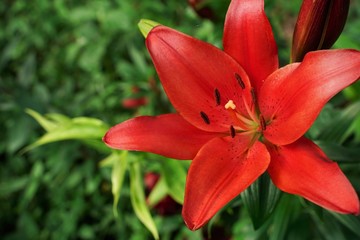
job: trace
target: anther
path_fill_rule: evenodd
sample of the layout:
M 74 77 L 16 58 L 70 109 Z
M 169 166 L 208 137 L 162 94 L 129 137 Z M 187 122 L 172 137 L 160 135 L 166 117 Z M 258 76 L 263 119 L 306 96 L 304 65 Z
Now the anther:
M 238 83 L 243 90 L 245 89 L 245 85 L 241 77 L 238 73 L 235 73 L 235 77 Z
M 202 110 L 200 113 L 200 115 L 201 117 L 206 124 L 210 124 L 210 122 L 209 118 L 206 113 L 205 114 Z
M 232 124 L 230 127 L 230 134 L 233 139 L 235 136 L 235 130 Z
M 256 101 L 256 97 L 254 88 L 251 88 L 250 92 L 251 92 L 252 101 L 255 105 Z
M 265 131 L 266 129 L 266 122 L 263 116 L 261 114 L 259 118 L 260 118 L 259 121 L 260 119 L 260 124 L 262 131 Z
M 236 106 L 233 101 L 234 100 L 230 100 L 226 103 L 225 108 L 226 109 L 232 108 L 230 109 L 234 110 L 236 109 Z
M 221 101 L 220 94 L 219 90 L 216 88 L 214 93 L 215 95 L 216 104 L 219 105 L 220 105 Z

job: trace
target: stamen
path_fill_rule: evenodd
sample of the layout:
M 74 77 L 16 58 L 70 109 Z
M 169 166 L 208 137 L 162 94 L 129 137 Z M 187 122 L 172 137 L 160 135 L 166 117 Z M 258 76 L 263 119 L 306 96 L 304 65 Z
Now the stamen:
M 243 90 L 245 89 L 245 85 L 241 77 L 238 73 L 235 73 L 235 77 L 238 83 Z
M 250 92 L 251 92 L 252 101 L 255 106 L 256 103 L 256 97 L 254 88 L 251 88 Z
M 233 101 L 234 100 L 230 100 L 226 103 L 225 108 L 226 109 L 232 108 L 230 109 L 234 110 L 236 109 L 236 106 Z
M 209 118 L 206 113 L 205 114 L 202 110 L 200 113 L 200 115 L 201 117 L 206 124 L 210 124 L 210 122 Z
M 234 138 L 236 133 L 234 128 L 232 124 L 230 127 L 230 134 L 232 138 Z
M 220 105 L 221 101 L 220 94 L 219 90 L 216 88 L 215 91 L 215 96 L 216 104 L 219 105 Z
M 265 131 L 266 129 L 266 122 L 263 116 L 261 115 L 259 116 L 260 124 L 262 131 Z

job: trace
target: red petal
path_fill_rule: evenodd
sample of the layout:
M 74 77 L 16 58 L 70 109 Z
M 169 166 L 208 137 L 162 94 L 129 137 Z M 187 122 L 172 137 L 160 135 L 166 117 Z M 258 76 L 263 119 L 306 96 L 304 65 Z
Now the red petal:
M 300 137 L 307 131 L 318 115 L 322 108 L 329 100 L 333 96 L 358 79 L 360 75 L 360 52 L 355 50 L 326 50 L 308 53 L 301 64 L 293 64 L 281 69 L 277 71 L 268 78 L 261 89 L 259 96 L 259 103 L 261 112 L 268 124 L 264 132 L 264 136 L 273 143 L 283 145 L 291 143 Z
M 226 52 L 237 60 L 240 65 L 244 68 L 257 92 L 258 92 L 267 77 L 278 68 L 278 61 L 277 48 L 272 31 L 271 26 L 264 12 L 264 0 L 232 0 L 227 13 L 225 22 L 223 42 L 225 52 Z
M 187 122 L 178 114 L 167 114 L 154 117 L 145 116 L 134 118 L 117 125 L 109 130 L 104 137 L 103 140 L 108 146 L 119 149 L 151 152 L 165 156 L 178 159 L 192 159 L 203 145 L 211 139 L 220 135 L 218 134 L 205 132 L 196 128 Z
M 289 145 L 277 147 L 269 147 L 271 158 L 271 162 L 268 171 L 274 184 L 283 191 L 293 194 L 300 195 L 309 200 L 327 209 L 341 213 L 348 213 L 359 214 L 359 199 L 353 187 L 336 163 L 329 160 L 325 154 L 312 142 L 305 138 L 300 138 L 299 140 Z
M 191 230 L 195 230 L 201 227 L 218 211 L 230 201 L 248 187 L 252 183 L 267 169 L 270 159 L 269 153 L 266 148 L 262 143 L 257 141 L 253 146 L 249 148 L 250 140 L 244 137 L 238 135 L 233 139 L 229 137 L 223 138 L 216 138 L 207 143 L 200 151 L 191 164 L 187 178 L 184 203 L 183 208 L 183 217 L 186 224 Z
M 233 120 L 223 106 L 232 98 L 240 112 L 245 112 L 242 96 L 244 95 L 249 106 L 251 103 L 250 82 L 245 72 L 238 64 L 238 63 L 225 53 L 211 45 L 166 27 L 158 26 L 153 29 L 148 35 L 146 43 L 159 76 L 166 93 L 174 106 L 181 115 L 189 122 L 201 129 L 209 131 L 228 131 L 230 125 L 234 124 Z M 235 76 L 235 72 L 241 76 L 245 90 L 242 89 Z M 200 112 L 205 113 L 209 121 L 205 121 Z M 215 92 L 217 88 L 219 99 L 215 98 Z

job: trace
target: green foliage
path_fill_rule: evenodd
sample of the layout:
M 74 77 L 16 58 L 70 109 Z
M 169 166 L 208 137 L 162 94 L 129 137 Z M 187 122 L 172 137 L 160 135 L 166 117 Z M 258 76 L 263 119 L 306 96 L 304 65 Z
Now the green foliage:
M 261 227 L 271 215 L 278 202 L 279 198 L 281 194 L 280 190 L 274 186 L 268 174 L 265 173 L 241 194 L 245 207 L 247 207 L 255 229 L 257 229 Z
M 177 239 L 205 239 L 211 236 L 215 239 L 229 237 L 238 239 L 359 239 L 360 218 L 330 213 L 298 197 L 280 193 L 265 175 L 214 217 L 205 229 L 195 232 L 189 231 L 182 222 L 180 205 L 175 205 L 175 213 L 164 215 L 158 210 L 165 196 L 170 196 L 178 203 L 183 203 L 186 174 L 189 162 L 185 161 L 180 162 L 145 153 L 112 151 L 102 143 L 101 139 L 110 126 L 137 115 L 153 115 L 173 111 L 171 106 L 160 85 L 144 44 L 144 39 L 137 27 L 140 19 L 150 19 L 209 42 L 221 48 L 223 21 L 229 1 L 208 0 L 203 3 L 214 11 L 210 19 L 202 18 L 184 1 L 113 0 L 103 1 L 33 0 L 2 0 L 0 4 L 1 25 L 0 34 L 0 155 L 2 160 L 0 171 L 0 233 L 2 239 Z M 319 145 L 330 158 L 338 162 L 359 193 L 360 191 L 360 169 L 359 165 L 360 139 L 360 91 L 358 82 L 334 98 L 325 108 L 307 135 Z M 266 13 L 270 19 L 278 45 L 281 65 L 288 63 L 293 28 L 301 1 L 271 0 L 265 1 Z M 360 2 L 352 1 L 348 20 L 343 33 L 335 45 L 336 48 L 359 48 Z M 151 189 L 143 185 L 145 173 L 159 174 L 159 179 Z M 143 105 L 129 107 L 124 103 L 127 99 L 147 99 Z
M 143 191 L 142 180 L 142 176 L 140 166 L 138 162 L 137 162 L 130 164 L 130 177 L 131 181 L 130 186 L 130 192 L 131 202 L 137 216 L 144 224 L 150 231 L 153 235 L 154 239 L 159 239 L 159 237 L 157 229 L 155 224 L 150 214 L 148 207 L 146 203 L 145 196 Z

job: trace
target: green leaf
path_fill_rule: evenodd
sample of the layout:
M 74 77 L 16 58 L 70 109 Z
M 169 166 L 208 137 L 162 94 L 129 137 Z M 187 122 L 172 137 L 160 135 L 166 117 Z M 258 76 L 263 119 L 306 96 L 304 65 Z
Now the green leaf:
M 186 172 L 184 168 L 180 162 L 175 160 L 174 160 L 167 159 L 163 161 L 162 168 L 162 176 L 164 176 L 166 184 L 167 184 L 168 190 L 169 195 L 177 202 L 183 205 L 186 177 Z
M 285 235 L 287 231 L 289 225 L 294 217 L 294 216 L 299 214 L 301 209 L 301 205 L 297 202 L 295 200 L 294 196 L 287 194 L 282 194 L 282 196 L 279 202 L 279 203 L 274 211 L 273 218 L 273 223 L 271 228 L 271 232 L 269 240 L 280 240 L 285 239 Z
M 352 127 L 354 134 L 354 138 L 355 142 L 356 142 L 360 143 L 360 113 L 357 118 L 354 121 Z
M 113 150 L 111 148 L 104 144 L 104 142 L 100 139 L 81 139 L 82 142 L 90 147 L 90 148 L 95 149 L 95 150 L 105 154 L 111 154 L 111 153 Z
M 330 213 L 340 222 L 346 227 L 359 237 L 360 237 L 360 219 L 357 217 L 353 215 L 346 215 L 340 214 L 333 212 L 328 212 Z
M 143 181 L 140 166 L 138 162 L 135 162 L 129 165 L 130 171 L 130 196 L 132 205 L 136 215 L 152 234 L 155 239 L 159 239 L 159 237 L 157 229 L 149 210 L 148 205 L 147 207 L 143 186 Z
M 354 101 L 360 100 L 360 81 L 356 82 L 350 86 L 346 88 L 342 91 L 343 95 L 350 101 Z
M 315 141 L 315 142 L 326 154 L 330 159 L 338 162 L 349 163 L 357 163 L 360 161 L 359 157 L 360 147 L 345 147 L 335 143 L 331 142 L 319 141 Z
M 320 134 L 318 137 L 319 140 L 329 141 L 343 143 L 350 136 L 352 132 L 352 128 L 351 126 L 354 120 L 358 117 L 360 110 L 360 101 L 357 101 L 346 108 L 337 116 L 335 116 L 332 120 L 327 123 L 329 124 L 324 124 L 322 125 Z
M 71 118 L 68 117 L 62 114 L 56 113 L 49 113 L 45 115 L 48 119 L 53 121 L 59 124 L 64 124 L 69 123 L 71 122 Z
M 42 116 L 42 115 L 35 111 L 31 109 L 26 109 L 25 112 L 31 116 L 47 131 L 51 131 L 51 130 L 56 128 L 57 126 L 57 124 L 50 120 Z
M 5 180 L 0 183 L 0 196 L 1 198 L 8 197 L 15 192 L 18 191 L 22 190 L 29 182 L 29 177 L 27 176 L 22 176 L 24 177 L 19 177 L 8 179 Z
M 152 207 L 154 206 L 167 196 L 168 192 L 168 188 L 164 177 L 160 177 L 153 189 L 151 190 L 150 194 L 147 199 L 147 201 L 150 207 Z
M 251 218 L 255 229 L 259 228 L 264 224 L 271 214 L 276 206 L 278 202 L 281 192 L 278 188 L 274 186 L 270 179 L 269 174 L 265 173 L 256 181 L 241 194 L 242 199 L 244 203 L 249 212 Z
M 316 228 L 318 231 L 323 237 L 323 239 L 329 240 L 333 240 L 334 239 L 339 240 L 346 239 L 339 225 L 330 215 L 326 212 L 325 211 L 323 215 L 318 214 L 320 213 L 314 210 L 316 209 L 308 209 L 308 212 L 314 223 L 316 223 Z
M 42 116 L 30 111 L 43 125 L 48 132 L 46 133 L 40 138 L 35 142 L 24 149 L 23 152 L 29 151 L 34 148 L 48 143 L 65 140 L 74 140 L 74 139 L 86 141 L 92 140 L 96 140 L 100 141 L 108 129 L 108 127 L 105 123 L 98 119 L 83 117 L 74 118 L 69 120 L 68 118 L 58 114 L 53 114 L 48 117 L 57 121 L 57 123 L 51 122 Z
M 127 166 L 127 151 L 123 151 L 121 154 L 117 151 L 112 154 L 107 158 L 111 158 L 112 159 L 108 161 L 112 161 L 113 165 L 111 177 L 112 185 L 112 193 L 114 198 L 113 207 L 113 212 L 116 218 L 118 216 L 117 206 L 118 204 L 122 187 L 124 178 L 126 172 Z

